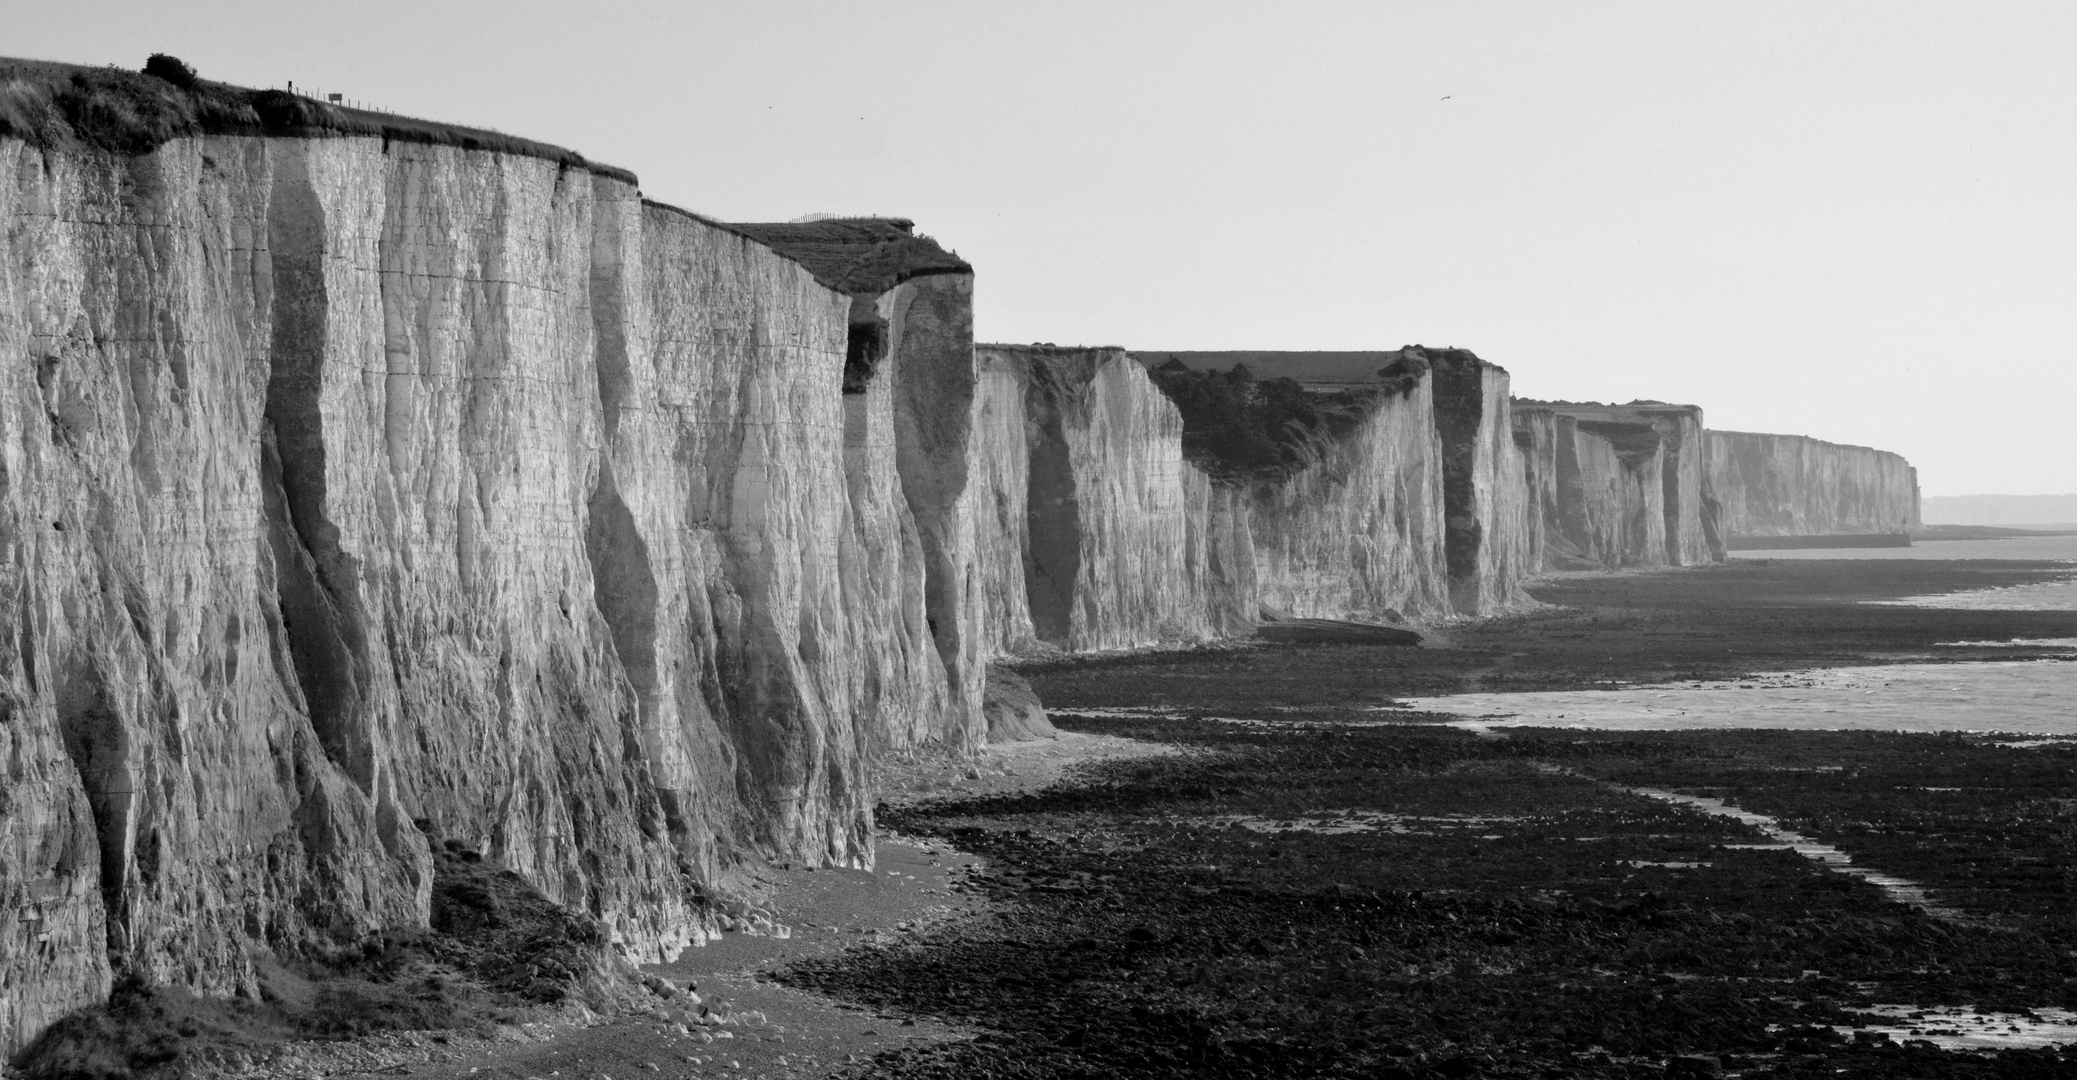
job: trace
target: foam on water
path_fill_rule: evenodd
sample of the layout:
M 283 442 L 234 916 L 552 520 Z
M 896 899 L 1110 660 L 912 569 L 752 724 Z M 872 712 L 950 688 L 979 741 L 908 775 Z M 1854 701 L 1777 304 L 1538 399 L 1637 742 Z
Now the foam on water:
M 1855 1012 L 1880 1016 L 1895 1021 L 1888 1024 L 1870 1024 L 1863 1028 L 1834 1027 L 1840 1034 L 1851 1037 L 1856 1030 L 1885 1034 L 1897 1041 L 1924 1040 L 1944 1050 L 1977 1051 L 2053 1047 L 2077 1042 L 2077 1012 L 2055 1007 L 2038 1007 L 2025 1013 L 1989 1012 L 1966 1006 L 1922 1006 L 1881 1004 L 1855 1008 Z

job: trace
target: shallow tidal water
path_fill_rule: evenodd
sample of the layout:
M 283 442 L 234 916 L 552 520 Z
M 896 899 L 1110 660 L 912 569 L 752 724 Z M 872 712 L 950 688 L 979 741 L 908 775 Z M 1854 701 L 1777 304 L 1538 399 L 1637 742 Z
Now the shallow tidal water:
M 1926 560 L 2037 560 L 2077 562 L 2077 535 L 2050 535 L 1983 539 L 1915 541 L 1911 547 L 1742 550 L 1731 552 L 1733 559 L 1767 560 L 1771 559 Z
M 1904 664 L 1758 674 L 1750 678 L 1658 684 L 1608 690 L 1450 695 L 1410 700 L 1399 707 L 1462 715 L 1459 725 L 1471 729 L 1522 726 L 1624 730 L 1761 729 L 1765 728 L 2004 732 L 2077 736 L 2077 638 L 1949 642 L 1956 647 L 2008 646 L 2066 651 L 2062 659 Z M 2068 572 L 2048 571 L 2041 581 L 2014 586 L 1907 597 L 1875 603 L 1958 610 L 2077 610 L 2077 535 L 1920 542 L 1909 548 L 1777 550 L 1739 554 L 1740 558 L 1841 559 L 2046 560 L 2068 563 Z
M 2077 735 L 2077 643 L 2071 644 L 2068 660 L 1908 664 L 1762 674 L 1746 679 L 1673 683 L 1612 690 L 1469 694 L 1410 699 L 1401 708 L 1461 715 L 1457 725 L 1474 730 L 1502 727 L 1540 727 L 1624 730 L 1754 729 L 1758 728 L 2006 732 L 2046 735 Z

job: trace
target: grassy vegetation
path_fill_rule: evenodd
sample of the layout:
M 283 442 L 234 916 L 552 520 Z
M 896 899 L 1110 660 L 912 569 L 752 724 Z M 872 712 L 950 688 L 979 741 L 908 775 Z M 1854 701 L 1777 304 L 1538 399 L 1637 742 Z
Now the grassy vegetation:
M 1256 379 L 1243 363 L 1222 372 L 1192 370 L 1176 360 L 1151 370 L 1150 376 L 1182 413 L 1184 425 L 1183 454 L 1221 479 L 1236 480 L 1282 477 L 1319 459 L 1328 445 L 1352 431 L 1384 396 L 1407 392 L 1419 377 L 1418 372 L 1400 372 L 1376 385 L 1319 394 L 1309 392 L 1290 378 Z
M 334 105 L 280 90 L 255 90 L 202 79 L 178 59 L 158 54 L 146 66 L 150 73 L 0 57 L 0 137 L 13 137 L 43 148 L 85 148 L 130 155 L 148 154 L 173 138 L 220 134 L 292 137 L 365 136 L 392 142 L 439 145 L 535 157 L 635 184 L 632 172 L 588 161 L 573 151 L 492 131 Z
M 837 218 L 806 222 L 717 224 L 772 248 L 806 266 L 823 285 L 854 296 L 881 293 L 913 278 L 943 273 L 972 273 L 971 266 L 928 236 L 914 233 L 912 221 L 899 218 Z
M 299 961 L 262 960 L 258 966 L 259 997 L 201 998 L 175 988 L 151 986 L 132 976 L 120 981 L 108 1004 L 72 1015 L 49 1030 L 14 1063 L 32 1080 L 109 1080 L 184 1076 L 201 1069 L 262 1063 L 272 1049 L 289 1040 L 342 1039 L 383 1031 L 474 1029 L 518 1019 L 518 1010 L 575 1001 L 604 1012 L 640 997 L 632 970 L 612 952 L 602 927 L 547 900 L 515 874 L 457 846 L 437 850 L 431 931 L 392 931 L 372 937 L 355 956 Z

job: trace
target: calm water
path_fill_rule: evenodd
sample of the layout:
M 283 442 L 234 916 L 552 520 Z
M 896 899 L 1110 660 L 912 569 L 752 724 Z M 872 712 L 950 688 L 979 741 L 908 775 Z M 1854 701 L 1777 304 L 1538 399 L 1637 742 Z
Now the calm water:
M 1893 665 L 1763 674 L 1748 679 L 1651 685 L 1615 690 L 1527 693 L 1466 694 L 1412 700 L 1409 707 L 1461 715 L 1460 726 L 1476 729 L 1517 726 L 1638 730 L 1791 728 L 1931 731 L 1950 730 L 2077 735 L 2077 641 L 2068 646 L 2070 660 Z
M 1740 680 L 1662 684 L 1614 690 L 1456 695 L 1414 700 L 1412 707 L 1461 715 L 1470 728 L 1523 726 L 1642 730 L 1727 728 L 1866 729 L 1927 731 L 1961 730 L 2077 736 L 2077 638 L 2009 643 L 2067 650 L 2068 660 L 1908 664 L 1766 674 Z M 2077 536 L 1921 542 L 1910 548 L 1780 550 L 1739 553 L 1740 558 L 2053 560 L 2070 563 L 2068 570 L 2043 574 L 2043 581 L 2010 587 L 1910 597 L 1880 603 L 1977 610 L 2077 610 Z
M 1910 547 L 1759 550 L 1731 552 L 1733 558 L 1748 559 L 1792 558 L 1797 559 L 1928 559 L 2052 560 L 2077 561 L 2077 535 L 1994 539 L 1933 541 L 1917 541 Z

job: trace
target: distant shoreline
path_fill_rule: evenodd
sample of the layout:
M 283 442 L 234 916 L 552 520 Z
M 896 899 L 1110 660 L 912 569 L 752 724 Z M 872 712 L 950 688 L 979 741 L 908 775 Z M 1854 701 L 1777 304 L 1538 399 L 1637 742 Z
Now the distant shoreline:
M 1942 524 L 1922 525 L 1913 530 L 1910 536 L 1913 542 L 2010 538 L 2036 536 L 2056 536 L 2077 535 L 2077 523 L 2064 523 L 2023 526 L 2005 526 Z

